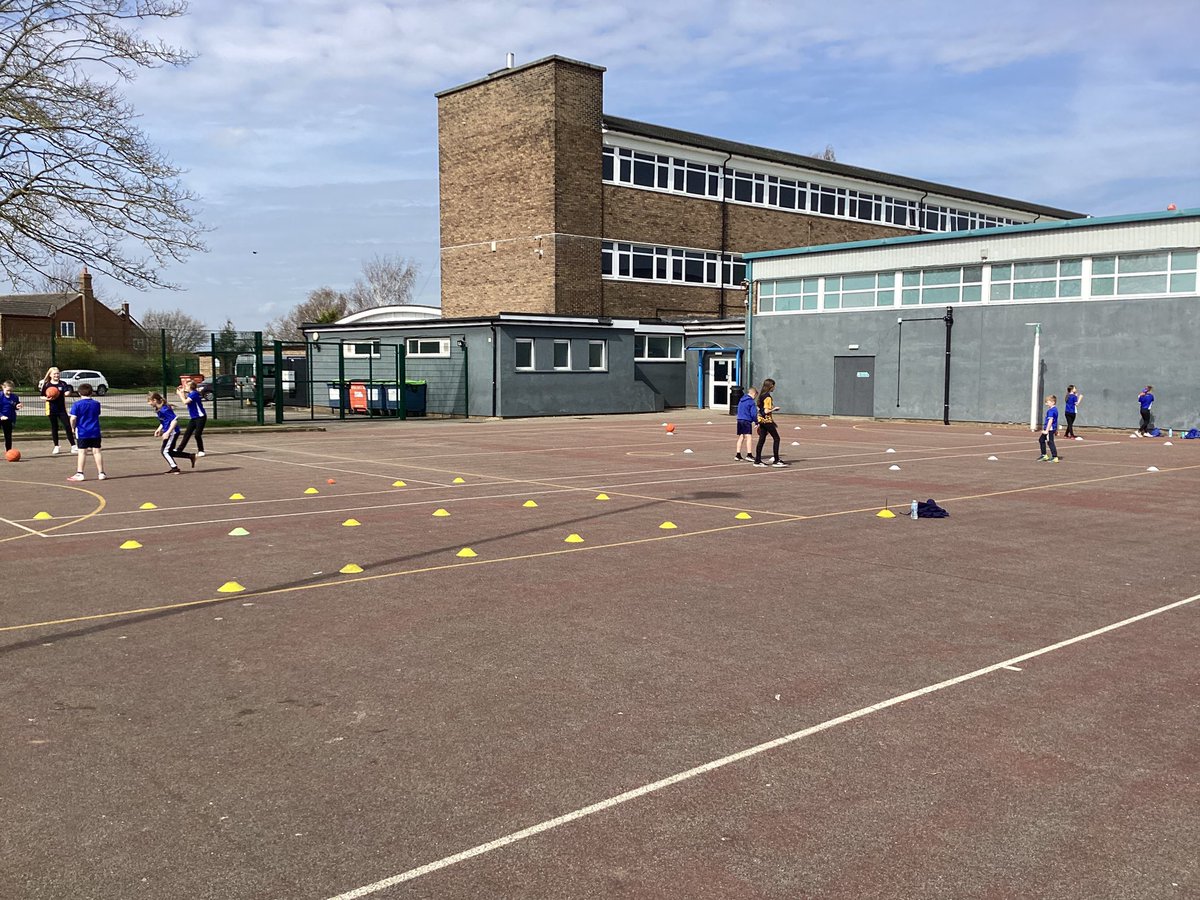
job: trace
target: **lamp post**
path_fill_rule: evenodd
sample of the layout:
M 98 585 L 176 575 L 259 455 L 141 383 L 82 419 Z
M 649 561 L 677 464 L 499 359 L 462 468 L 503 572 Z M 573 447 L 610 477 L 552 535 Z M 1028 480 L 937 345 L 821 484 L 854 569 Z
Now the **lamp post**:
M 1040 406 L 1039 402 L 1040 346 L 1041 322 L 1024 323 L 1034 329 L 1034 338 L 1031 383 L 1031 396 L 1030 425 L 1032 430 L 1037 430 L 1039 422 L 1039 414 Z

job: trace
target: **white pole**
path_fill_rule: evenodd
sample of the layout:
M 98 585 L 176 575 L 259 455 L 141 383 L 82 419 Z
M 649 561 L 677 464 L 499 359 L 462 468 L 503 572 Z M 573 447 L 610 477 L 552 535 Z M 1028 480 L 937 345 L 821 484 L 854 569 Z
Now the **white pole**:
M 1031 399 L 1030 422 L 1031 429 L 1037 430 L 1039 425 L 1039 416 L 1040 408 L 1039 397 L 1040 339 L 1041 323 L 1026 323 L 1034 328 L 1034 340 L 1031 385 Z

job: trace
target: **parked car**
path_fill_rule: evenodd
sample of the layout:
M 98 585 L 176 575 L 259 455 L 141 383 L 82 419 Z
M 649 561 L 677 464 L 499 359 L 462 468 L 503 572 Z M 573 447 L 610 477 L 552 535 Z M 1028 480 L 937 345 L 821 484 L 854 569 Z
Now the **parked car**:
M 74 392 L 83 384 L 90 384 L 95 394 L 102 396 L 108 392 L 109 386 L 107 380 L 103 374 L 97 370 L 77 369 L 65 370 L 60 373 L 60 379 L 68 384 Z
M 226 374 L 222 374 L 204 382 L 198 388 L 204 401 L 210 401 L 214 399 L 233 399 L 249 401 L 253 401 L 255 397 L 255 386 L 254 379 L 249 376 L 237 376 Z M 274 398 L 274 383 L 269 383 L 264 386 L 264 403 L 271 403 Z

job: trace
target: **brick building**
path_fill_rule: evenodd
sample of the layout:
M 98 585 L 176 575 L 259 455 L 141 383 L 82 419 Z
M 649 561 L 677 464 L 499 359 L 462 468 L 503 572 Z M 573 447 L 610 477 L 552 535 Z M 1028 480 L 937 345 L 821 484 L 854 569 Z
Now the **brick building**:
M 506 69 L 438 94 L 442 304 L 445 316 L 488 316 L 502 311 L 579 316 L 726 318 L 744 313 L 742 252 L 1078 218 L 1078 213 L 605 115 L 603 111 L 603 67 L 553 56 Z
M 40 345 L 49 343 L 51 335 L 58 341 L 84 340 L 102 351 L 143 352 L 146 348 L 146 333 L 130 313 L 128 303 L 122 303 L 119 310 L 113 310 L 97 300 L 93 292 L 91 275 L 85 267 L 81 275 L 79 291 L 72 291 L 0 296 L 0 349 L 22 342 Z

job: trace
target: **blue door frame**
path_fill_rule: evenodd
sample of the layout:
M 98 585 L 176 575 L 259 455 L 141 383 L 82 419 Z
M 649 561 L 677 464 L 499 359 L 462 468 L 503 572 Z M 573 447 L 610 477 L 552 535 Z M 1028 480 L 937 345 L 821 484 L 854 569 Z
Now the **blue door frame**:
M 743 347 L 688 347 L 686 352 L 694 352 L 698 353 L 697 366 L 697 409 L 705 409 L 704 398 L 704 392 L 705 380 L 704 371 L 705 355 L 711 353 L 731 353 L 735 354 L 734 363 L 735 382 L 740 385 L 741 381 Z

